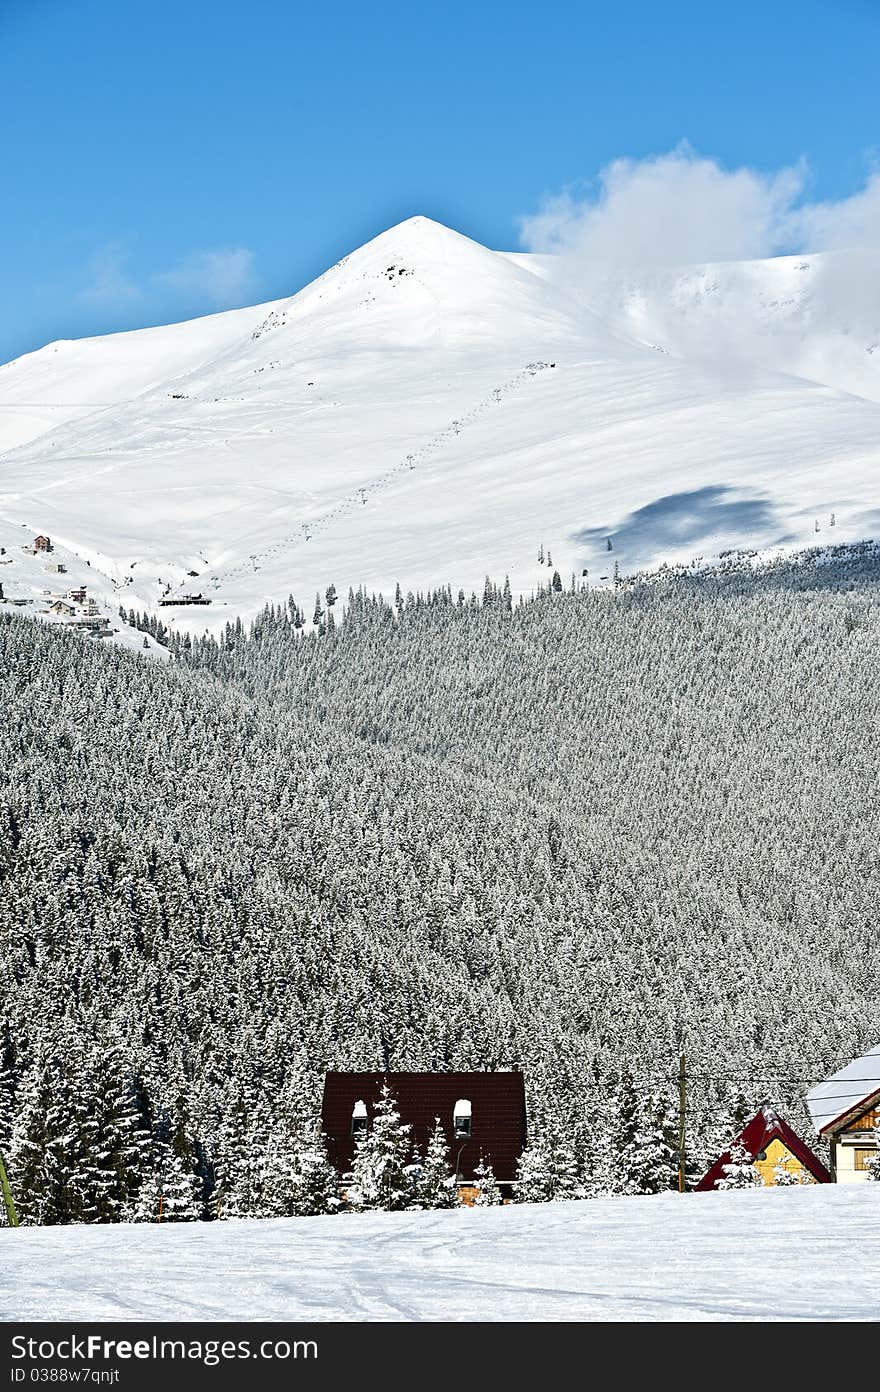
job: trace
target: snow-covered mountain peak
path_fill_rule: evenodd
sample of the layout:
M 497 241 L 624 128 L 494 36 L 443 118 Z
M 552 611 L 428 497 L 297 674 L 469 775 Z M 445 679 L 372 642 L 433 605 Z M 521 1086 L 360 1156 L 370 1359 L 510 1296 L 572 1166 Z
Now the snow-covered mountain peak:
M 566 309 L 554 290 L 516 262 L 427 217 L 417 216 L 397 224 L 343 258 L 310 285 L 269 312 L 253 334 L 256 339 L 286 327 L 298 332 L 308 325 L 330 335 L 345 332 L 351 352 L 404 346 L 411 348 L 443 342 L 464 350 L 475 343 L 504 343 L 520 337 L 544 344 L 549 310 L 556 317 L 551 336 L 570 331 Z
M 392 266 L 399 270 L 409 261 L 426 271 L 430 268 L 448 267 L 454 272 L 485 264 L 487 259 L 495 260 L 497 254 L 464 234 L 426 216 L 416 215 L 390 227 L 347 255 L 323 277 L 331 276 L 337 267 L 344 266 L 354 269 L 375 269 L 381 272 Z
M 871 278 L 864 258 L 795 258 L 649 273 L 603 291 L 559 273 L 551 257 L 496 252 L 429 218 L 418 216 L 391 227 L 339 261 L 299 293 L 275 302 L 162 328 L 52 345 L 0 369 L 0 541 L 11 555 L 39 531 L 104 582 L 130 609 L 158 608 L 169 625 L 215 628 L 293 593 L 302 604 L 328 585 L 385 591 L 447 584 L 480 590 L 487 573 L 524 594 L 558 573 L 612 584 L 613 573 L 742 546 L 808 546 L 876 535 L 880 426 L 880 330 L 856 293 Z M 171 603 L 194 589 L 211 602 L 194 609 Z M 4 589 L 12 595 L 23 561 L 3 569 Z

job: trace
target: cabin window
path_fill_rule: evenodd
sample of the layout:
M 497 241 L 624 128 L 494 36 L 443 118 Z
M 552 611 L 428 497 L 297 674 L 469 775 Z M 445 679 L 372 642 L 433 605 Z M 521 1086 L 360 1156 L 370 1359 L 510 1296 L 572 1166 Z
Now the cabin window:
M 869 1161 L 877 1155 L 877 1151 L 873 1148 L 861 1147 L 856 1147 L 854 1151 L 854 1167 L 856 1171 L 868 1172 L 869 1167 Z
M 455 1104 L 453 1122 L 454 1120 L 454 1134 L 456 1138 L 467 1138 L 471 1136 L 471 1129 L 472 1113 L 470 1100 L 462 1099 Z
M 353 1109 L 351 1121 L 351 1132 L 352 1136 L 356 1136 L 367 1129 L 368 1125 L 368 1119 L 366 1106 L 363 1100 L 358 1100 L 355 1104 Z

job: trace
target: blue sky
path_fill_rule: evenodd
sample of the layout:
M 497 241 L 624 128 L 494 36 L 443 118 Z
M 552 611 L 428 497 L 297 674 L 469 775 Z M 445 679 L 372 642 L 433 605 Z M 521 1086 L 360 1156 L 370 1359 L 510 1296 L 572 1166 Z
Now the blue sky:
M 607 4 L 485 2 L 304 4 L 289 0 L 153 0 L 137 7 L 114 0 L 0 0 L 0 157 L 2 164 L 0 243 L 0 361 L 59 337 L 114 331 L 291 293 L 351 248 L 412 213 L 426 213 L 494 247 L 517 246 L 521 220 L 568 186 L 588 191 L 601 169 L 622 156 L 637 161 L 672 150 L 683 140 L 727 170 L 746 166 L 768 175 L 801 162 L 811 200 L 844 199 L 863 185 L 880 146 L 876 93 L 880 56 L 880 0 L 786 0 L 730 6 L 633 0 Z

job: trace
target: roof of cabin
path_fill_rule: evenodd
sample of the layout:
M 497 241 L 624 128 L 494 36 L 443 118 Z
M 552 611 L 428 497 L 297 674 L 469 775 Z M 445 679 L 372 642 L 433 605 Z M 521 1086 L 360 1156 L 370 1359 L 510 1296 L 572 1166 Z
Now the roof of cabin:
M 855 1114 L 867 1109 L 880 1095 L 880 1043 L 864 1055 L 855 1059 L 808 1092 L 806 1100 L 816 1130 L 820 1134 L 833 1131 Z
M 738 1142 L 753 1159 L 775 1139 L 780 1140 L 819 1184 L 831 1182 L 831 1176 L 820 1160 L 772 1107 L 763 1106 L 731 1142 L 731 1146 L 720 1155 L 695 1187 L 697 1191 L 713 1190 L 724 1176 L 724 1166 L 730 1162 L 730 1151 Z
M 365 1103 L 369 1117 L 378 1102 L 383 1083 L 387 1083 L 397 1102 L 402 1121 L 412 1127 L 412 1143 L 422 1153 L 438 1116 L 452 1152 L 451 1161 L 461 1178 L 470 1178 L 482 1155 L 502 1182 L 514 1180 L 517 1160 L 525 1144 L 526 1120 L 523 1072 L 507 1071 L 503 1072 L 331 1072 L 326 1075 L 322 1105 L 322 1123 L 331 1159 L 341 1174 L 350 1168 L 353 1156 L 352 1115 L 357 1102 Z M 453 1114 L 460 1101 L 471 1103 L 471 1136 L 464 1141 L 454 1135 Z

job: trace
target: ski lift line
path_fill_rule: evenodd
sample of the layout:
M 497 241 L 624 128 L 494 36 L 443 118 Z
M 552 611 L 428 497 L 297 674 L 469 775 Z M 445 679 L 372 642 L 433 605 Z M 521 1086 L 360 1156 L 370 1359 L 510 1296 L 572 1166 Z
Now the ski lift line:
M 413 461 L 431 451 L 436 451 L 447 438 L 462 432 L 450 426 L 440 431 L 418 450 L 406 456 L 404 461 L 358 490 L 359 495 L 371 494 L 402 473 L 412 471 L 414 467 Z M 505 394 L 550 367 L 550 363 L 540 361 L 526 365 L 516 373 L 500 388 L 494 388 L 490 397 L 484 398 L 467 416 L 457 418 L 456 425 L 461 426 L 473 420 L 490 406 L 501 402 Z M 312 535 L 320 531 L 321 527 L 346 509 L 344 503 L 339 503 L 325 513 L 319 514 L 312 525 Z M 299 534 L 291 534 L 281 539 L 277 546 L 286 547 L 310 539 Z M 233 580 L 246 573 L 240 566 L 216 576 L 217 580 Z M 365 505 L 368 498 L 361 495 L 360 500 Z M 261 555 L 272 554 L 271 550 Z M 347 502 L 356 501 L 350 497 Z
M 745 1081 L 757 1079 L 775 1079 L 779 1078 L 794 1081 L 808 1081 L 816 1074 L 797 1075 L 784 1072 L 768 1072 L 763 1074 L 754 1074 Z M 743 1080 L 740 1074 L 719 1074 L 695 1072 L 689 1076 L 716 1079 L 725 1079 L 737 1081 Z M 880 1085 L 880 1077 L 875 1077 L 870 1074 L 853 1079 L 854 1082 L 876 1082 Z M 819 1063 L 816 1068 L 823 1069 L 828 1065 Z M 841 1068 L 847 1066 L 841 1064 Z
M 814 1074 L 800 1074 L 790 1073 L 783 1069 L 776 1071 L 767 1071 L 750 1075 L 752 1077 L 785 1077 L 794 1080 L 806 1080 Z M 731 1078 L 737 1080 L 743 1077 L 743 1072 L 726 1073 L 714 1072 L 703 1069 L 697 1068 L 691 1076 L 699 1076 L 713 1078 Z M 816 1069 L 821 1070 L 831 1067 L 834 1072 L 849 1065 L 841 1063 L 837 1069 L 820 1059 L 815 1065 Z M 880 1081 L 880 1077 L 876 1080 L 873 1075 L 866 1075 L 864 1081 Z M 665 1071 L 659 1068 L 648 1072 L 655 1072 L 659 1075 L 666 1076 Z
M 776 1074 L 754 1075 L 746 1078 L 728 1075 L 720 1075 L 688 1073 L 689 1081 L 712 1082 L 730 1082 L 745 1086 L 761 1083 L 777 1083 L 784 1082 L 807 1083 L 819 1086 L 816 1082 L 816 1075 L 789 1075 L 782 1073 Z M 822 1094 L 822 1100 L 830 1101 L 851 1098 L 854 1090 L 850 1089 L 844 1093 Z M 880 1078 L 859 1078 L 853 1080 L 854 1086 L 864 1083 L 872 1084 L 880 1089 Z M 664 1074 L 661 1080 L 667 1082 L 677 1079 L 678 1075 Z
M 830 1094 L 822 1093 L 820 1098 L 816 1099 L 823 1102 L 853 1099 L 854 1095 L 853 1088 L 846 1092 Z M 880 1080 L 862 1079 L 856 1079 L 853 1086 L 866 1082 L 873 1083 L 880 1088 Z M 856 1097 L 854 1105 L 860 1100 Z

